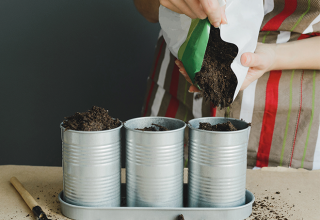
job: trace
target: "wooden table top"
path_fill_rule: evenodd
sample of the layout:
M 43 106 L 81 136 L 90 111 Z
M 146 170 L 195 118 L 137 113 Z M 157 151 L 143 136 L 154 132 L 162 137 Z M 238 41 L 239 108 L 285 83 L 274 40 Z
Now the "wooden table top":
M 279 168 L 264 168 L 260 170 L 247 170 L 247 189 L 255 195 L 256 199 L 256 205 L 253 209 L 253 215 L 247 219 L 277 219 L 277 215 L 283 219 L 320 220 L 320 170 L 314 171 L 310 171 L 299 169 Z M 63 189 L 62 179 L 63 175 L 61 167 L 20 166 L 12 165 L 0 166 L 0 220 L 21 219 L 35 219 L 33 214 L 9 181 L 12 176 L 17 177 L 24 186 L 40 205 L 44 211 L 51 219 L 56 220 L 69 219 L 61 214 L 60 203 L 58 199 L 58 195 Z M 124 175 L 122 175 L 122 183 L 124 180 Z

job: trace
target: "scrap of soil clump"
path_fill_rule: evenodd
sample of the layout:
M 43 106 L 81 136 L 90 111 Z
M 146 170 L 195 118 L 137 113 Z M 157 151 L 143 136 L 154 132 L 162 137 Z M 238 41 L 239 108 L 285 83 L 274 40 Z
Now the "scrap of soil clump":
M 220 106 L 221 108 L 228 107 L 232 103 L 234 94 L 237 84 L 237 79 L 230 66 L 232 62 L 237 55 L 238 49 L 236 45 L 229 43 L 223 41 L 220 36 L 220 29 L 211 26 L 209 38 L 206 51 L 204 57 L 203 63 L 201 69 L 195 76 L 195 83 L 202 89 L 201 94 L 206 100 L 210 100 L 214 106 Z
M 226 121 L 228 122 L 220 124 L 212 125 L 209 123 L 201 123 L 200 121 L 199 125 L 199 129 L 211 131 L 236 131 L 238 130 L 230 121 Z
M 135 130 L 148 131 L 168 131 L 169 129 L 163 126 L 156 124 L 152 123 L 153 126 L 143 128 L 143 129 L 136 128 Z M 157 126 L 158 128 L 158 129 L 156 128 Z
M 121 124 L 120 120 L 116 118 L 116 119 L 112 118 L 108 113 L 108 111 L 103 108 L 95 106 L 94 105 L 91 109 L 86 112 L 81 113 L 77 112 L 72 116 L 66 117 L 65 118 L 62 125 L 66 130 L 90 131 L 97 131 L 108 130 L 119 127 Z

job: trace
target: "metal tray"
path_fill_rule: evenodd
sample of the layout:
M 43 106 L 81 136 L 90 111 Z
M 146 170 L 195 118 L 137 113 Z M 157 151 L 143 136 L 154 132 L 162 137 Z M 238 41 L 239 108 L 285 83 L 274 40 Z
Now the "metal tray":
M 59 199 L 60 201 L 62 214 L 69 218 L 79 220 L 157 220 L 155 219 L 164 220 L 176 220 L 178 215 L 183 214 L 185 220 L 243 220 L 250 216 L 252 209 L 252 205 L 255 199 L 253 194 L 250 191 L 246 190 L 246 201 L 245 205 L 233 208 L 190 208 L 186 206 L 187 198 L 187 189 L 188 185 L 184 184 L 184 208 L 168 208 L 146 207 L 126 207 L 126 202 L 125 193 L 126 185 L 122 183 L 121 188 L 122 196 L 121 207 L 88 207 L 78 206 L 67 203 L 63 200 L 62 191 L 59 195 Z

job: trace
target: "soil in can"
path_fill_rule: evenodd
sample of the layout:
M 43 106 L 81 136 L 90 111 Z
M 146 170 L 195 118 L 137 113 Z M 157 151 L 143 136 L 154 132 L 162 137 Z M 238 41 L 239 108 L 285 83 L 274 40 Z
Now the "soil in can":
M 116 128 L 120 126 L 121 124 L 120 120 L 116 118 L 111 117 L 108 113 L 108 110 L 105 109 L 100 107 L 94 106 L 91 109 L 86 112 L 82 112 L 82 113 L 77 112 L 73 115 L 65 118 L 62 125 L 66 130 L 90 131 L 97 131 L 108 130 Z
M 209 123 L 201 123 L 200 121 L 199 125 L 199 129 L 211 131 L 237 131 L 238 129 L 229 121 L 227 121 L 227 122 L 219 124 L 212 125 Z
M 154 126 L 147 127 L 141 128 L 143 129 L 137 128 L 134 130 L 147 131 L 168 131 L 169 129 L 163 126 L 153 123 L 151 124 Z

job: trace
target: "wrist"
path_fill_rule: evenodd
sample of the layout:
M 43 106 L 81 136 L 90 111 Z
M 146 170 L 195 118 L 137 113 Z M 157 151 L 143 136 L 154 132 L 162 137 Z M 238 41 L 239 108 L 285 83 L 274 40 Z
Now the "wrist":
M 278 70 L 279 68 L 279 49 L 280 51 L 279 46 L 281 45 L 277 44 L 269 44 L 270 46 L 270 60 L 271 60 L 269 68 L 267 70 L 268 72 L 272 70 Z

